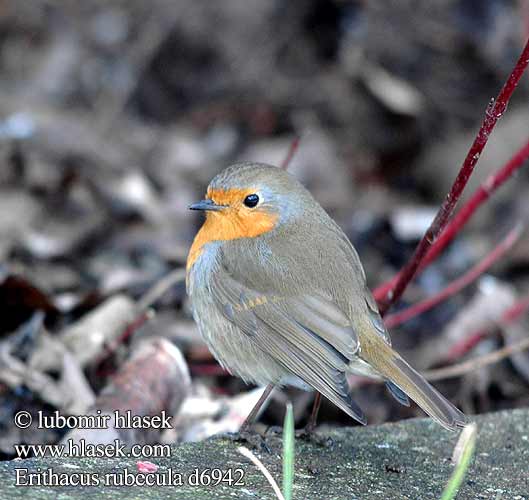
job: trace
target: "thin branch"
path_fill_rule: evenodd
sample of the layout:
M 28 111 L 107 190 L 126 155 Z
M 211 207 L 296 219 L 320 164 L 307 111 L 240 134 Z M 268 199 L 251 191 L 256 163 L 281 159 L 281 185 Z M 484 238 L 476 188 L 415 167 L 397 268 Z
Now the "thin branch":
M 517 224 L 508 234 L 501 243 L 494 248 L 489 254 L 462 276 L 452 282 L 440 292 L 405 309 L 396 313 L 387 316 L 384 321 L 388 328 L 396 327 L 434 307 L 458 293 L 473 282 L 509 251 L 518 240 L 522 231 L 522 224 Z
M 443 368 L 422 372 L 426 379 L 432 381 L 461 376 L 489 365 L 494 364 L 516 353 L 520 352 L 529 348 L 529 337 L 516 343 L 506 346 L 486 355 L 479 356 L 464 362 Z
M 483 330 L 478 330 L 467 336 L 459 342 L 452 346 L 445 360 L 449 362 L 455 359 L 459 359 L 477 345 L 483 339 L 490 336 L 491 330 L 481 329 Z M 529 294 L 520 299 L 512 306 L 506 309 L 502 314 L 499 320 L 494 324 L 499 327 L 510 324 L 516 320 L 529 309 Z
M 230 376 L 229 372 L 221 366 L 215 363 L 204 364 L 196 364 L 190 363 L 189 368 L 193 376 Z
M 130 322 L 120 335 L 112 343 L 105 345 L 103 350 L 96 359 L 94 364 L 97 366 L 111 356 L 117 350 L 120 345 L 126 341 L 140 328 L 149 320 L 151 320 L 154 316 L 154 310 L 148 309 L 140 312 L 132 322 Z
M 450 243 L 472 216 L 479 207 L 487 201 L 489 197 L 523 166 L 527 164 L 527 160 L 529 157 L 529 141 L 527 141 L 504 166 L 485 180 L 449 223 L 441 234 L 429 250 L 419 267 L 417 273 L 421 272 L 436 259 L 439 254 Z M 392 279 L 376 288 L 373 293 L 374 296 L 378 302 L 394 287 L 398 279 L 399 273 Z
M 449 364 L 461 358 L 479 344 L 482 340 L 491 336 L 492 330 L 479 330 L 466 337 L 459 341 L 451 347 L 448 353 L 441 362 Z
M 151 308 L 165 293 L 175 285 L 181 282 L 185 279 L 185 269 L 181 268 L 177 268 L 158 281 L 137 301 L 136 308 L 137 314 L 134 320 L 126 327 L 121 335 L 111 344 L 106 346 L 104 350 L 97 359 L 96 364 L 101 363 L 115 352 L 118 347 L 130 337 L 149 320 L 153 318 L 155 313 Z
M 445 227 L 469 179 L 495 125 L 504 112 L 511 97 L 519 81 L 529 62 L 529 40 L 528 40 L 521 55 L 508 79 L 495 100 L 492 100 L 487 108 L 484 120 L 455 180 L 451 189 L 440 208 L 434 220 L 419 243 L 413 255 L 399 274 L 394 285 L 384 295 L 379 301 L 380 313 L 384 314 L 392 304 L 398 300 L 417 271 L 427 253 L 439 235 Z
M 500 326 L 511 323 L 520 317 L 529 307 L 529 295 L 528 295 L 517 301 L 514 305 L 507 309 L 503 314 L 500 322 Z
M 137 305 L 140 312 L 144 312 L 157 302 L 165 293 L 175 285 L 185 280 L 186 272 L 184 268 L 177 268 L 171 272 L 166 276 L 155 283 L 138 301 Z
M 496 190 L 502 185 L 519 169 L 523 166 L 529 157 L 529 140 L 521 149 L 496 173 L 488 177 L 484 183 L 478 188 L 474 194 L 455 216 L 440 236 L 436 243 L 427 254 L 421 267 L 426 266 L 436 259 L 440 252 L 453 240 L 455 236 L 471 217 L 480 206 L 485 203 Z
M 287 170 L 291 162 L 299 147 L 300 140 L 300 136 L 296 136 L 292 141 L 286 156 L 280 166 L 281 169 L 286 170 Z

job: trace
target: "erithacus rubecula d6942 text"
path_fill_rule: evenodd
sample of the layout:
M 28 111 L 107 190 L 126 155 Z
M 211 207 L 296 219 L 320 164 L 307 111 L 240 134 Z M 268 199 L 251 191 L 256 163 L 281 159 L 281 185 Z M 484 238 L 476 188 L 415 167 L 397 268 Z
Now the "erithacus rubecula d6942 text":
M 357 253 L 345 234 L 304 187 L 285 170 L 263 164 L 243 163 L 228 167 L 211 181 L 204 200 L 189 207 L 206 212 L 206 220 L 196 236 L 188 256 L 186 281 L 195 320 L 209 348 L 223 367 L 246 381 L 259 384 L 290 385 L 317 391 L 359 422 L 367 423 L 363 413 L 351 398 L 346 375 L 352 373 L 383 379 L 394 396 L 405 405 L 410 397 L 429 415 L 447 429 L 453 430 L 466 424 L 465 416 L 422 377 L 392 348 L 389 335 L 379 314 L 375 300 L 366 285 L 366 277 Z

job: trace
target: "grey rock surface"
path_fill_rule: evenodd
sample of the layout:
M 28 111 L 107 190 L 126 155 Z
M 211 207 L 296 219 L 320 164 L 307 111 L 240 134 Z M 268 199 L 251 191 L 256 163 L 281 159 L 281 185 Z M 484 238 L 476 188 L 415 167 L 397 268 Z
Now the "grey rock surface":
M 457 436 L 444 430 L 429 419 L 414 419 L 401 423 L 320 431 L 319 435 L 333 442 L 327 446 L 296 439 L 296 469 L 294 496 L 295 500 L 398 499 L 438 499 L 453 469 L 450 459 Z M 18 460 L 0 463 L 0 498 L 65 499 L 170 499 L 174 500 L 249 499 L 275 499 L 269 485 L 256 468 L 237 452 L 237 444 L 225 439 L 215 439 L 206 442 L 171 447 L 171 458 L 144 458 L 160 466 L 151 479 L 167 481 L 172 470 L 173 486 L 104 486 L 108 474 L 115 479 L 123 481 L 126 469 L 130 479 L 146 478 L 137 472 L 136 459 L 80 458 L 54 458 Z M 529 500 L 529 410 L 514 410 L 477 417 L 478 437 L 475 457 L 457 499 L 484 499 Z M 17 469 L 28 469 L 18 473 L 20 481 L 29 482 L 31 472 L 41 472 L 33 481 L 52 471 L 71 481 L 75 474 L 99 478 L 100 486 L 14 486 Z M 271 435 L 266 439 L 271 452 L 256 453 L 281 485 L 281 435 Z M 213 477 L 212 468 L 226 472 L 231 470 L 232 483 L 241 478 L 244 485 L 190 486 L 190 479 L 202 477 L 202 482 Z

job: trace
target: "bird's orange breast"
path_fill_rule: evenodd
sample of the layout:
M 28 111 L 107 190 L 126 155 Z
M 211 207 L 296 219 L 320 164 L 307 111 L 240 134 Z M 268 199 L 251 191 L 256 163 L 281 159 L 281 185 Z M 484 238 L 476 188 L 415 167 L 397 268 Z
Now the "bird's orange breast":
M 247 195 L 253 193 L 255 189 L 242 189 L 216 190 L 208 189 L 207 197 L 220 205 L 228 205 L 223 211 L 212 211 L 206 212 L 206 220 L 194 239 L 188 255 L 186 269 L 188 273 L 203 251 L 205 245 L 211 242 L 255 237 L 270 231 L 275 227 L 278 218 L 277 214 L 257 209 L 249 209 L 241 203 Z

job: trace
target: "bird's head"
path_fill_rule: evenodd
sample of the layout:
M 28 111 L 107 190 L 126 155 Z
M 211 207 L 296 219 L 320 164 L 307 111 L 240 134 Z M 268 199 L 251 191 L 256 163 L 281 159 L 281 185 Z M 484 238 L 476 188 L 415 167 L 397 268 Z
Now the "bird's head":
M 315 203 L 308 191 L 292 176 L 280 168 L 258 163 L 240 163 L 227 168 L 216 176 L 208 186 L 205 199 L 189 206 L 193 210 L 203 210 L 206 214 L 206 220 L 195 239 L 188 258 L 188 270 L 201 253 L 205 244 L 212 242 L 257 237 L 271 231 L 284 224 L 293 224 L 302 217 L 310 216 L 310 209 Z
M 231 166 L 216 176 L 208 186 L 205 199 L 188 207 L 193 210 L 205 210 L 208 225 L 212 228 L 216 226 L 225 232 L 223 239 L 231 239 L 251 237 L 270 231 L 278 225 L 292 221 L 297 217 L 303 214 L 303 209 L 307 202 L 307 192 L 298 181 L 282 169 L 264 164 L 252 163 L 242 163 Z

